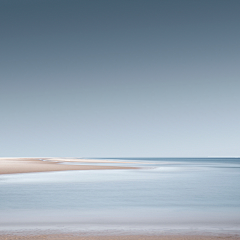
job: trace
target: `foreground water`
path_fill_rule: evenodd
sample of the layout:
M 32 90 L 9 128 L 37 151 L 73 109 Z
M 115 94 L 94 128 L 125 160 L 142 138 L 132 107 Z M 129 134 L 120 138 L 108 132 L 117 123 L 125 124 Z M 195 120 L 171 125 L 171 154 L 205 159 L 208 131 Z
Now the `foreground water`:
M 204 159 L 139 159 L 113 159 L 119 162 L 112 165 L 137 166 L 142 169 L 126 170 L 108 170 L 74 171 L 39 173 L 18 174 L 4 175 L 0 176 L 0 230 L 43 228 L 47 229 L 76 230 L 108 230 L 133 231 L 172 232 L 176 231 L 195 232 L 200 231 L 218 233 L 240 233 L 240 159 L 212 159 L 208 158 Z

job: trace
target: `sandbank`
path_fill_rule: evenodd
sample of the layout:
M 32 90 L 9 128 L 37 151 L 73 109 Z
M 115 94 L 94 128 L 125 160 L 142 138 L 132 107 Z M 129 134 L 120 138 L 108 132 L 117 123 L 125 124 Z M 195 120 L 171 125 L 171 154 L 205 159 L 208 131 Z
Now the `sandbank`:
M 86 165 L 86 163 L 116 163 L 117 161 L 94 160 L 89 159 L 59 158 L 0 158 L 0 174 L 26 173 L 35 172 L 61 171 L 74 170 L 92 170 L 123 169 L 136 169 L 136 167 L 113 166 L 104 166 L 90 165 Z M 68 165 L 60 164 L 65 162 L 73 162 L 84 163 L 84 165 Z

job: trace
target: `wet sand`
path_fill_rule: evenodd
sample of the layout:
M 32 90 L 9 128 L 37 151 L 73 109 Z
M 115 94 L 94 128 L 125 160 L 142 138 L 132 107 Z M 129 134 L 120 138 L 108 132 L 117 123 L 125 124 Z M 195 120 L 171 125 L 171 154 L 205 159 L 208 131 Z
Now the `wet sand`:
M 117 163 L 113 161 L 101 160 L 82 159 L 66 158 L 0 158 L 0 174 L 26 173 L 35 172 L 61 171 L 72 170 L 99 170 L 104 169 L 102 170 L 113 169 L 137 169 L 134 167 L 109 166 L 85 165 L 87 163 Z M 83 165 L 68 165 L 60 164 L 66 162 L 83 163 L 85 164 Z
M 75 234 L 48 234 L 36 235 L 32 234 L 28 235 L 12 234 L 14 235 L 8 234 L 3 234 L 1 235 L 0 236 L 0 240 L 31 240 L 29 239 L 36 240 L 89 240 L 225 240 L 223 239 L 230 240 L 240 240 L 240 236 L 231 235 L 211 236 L 199 235 L 201 236 L 195 235 L 172 235 L 162 236 L 164 235 L 159 236 L 153 235 L 155 236 L 143 235 L 127 235 L 113 236 L 109 235 L 101 236 L 78 236 Z

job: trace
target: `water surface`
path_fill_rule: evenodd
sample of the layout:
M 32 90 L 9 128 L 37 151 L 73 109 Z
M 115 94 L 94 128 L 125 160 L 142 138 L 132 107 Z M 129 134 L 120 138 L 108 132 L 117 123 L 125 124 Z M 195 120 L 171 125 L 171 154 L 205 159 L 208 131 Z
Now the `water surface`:
M 182 159 L 130 158 L 124 159 L 114 159 L 120 163 L 98 163 L 102 165 L 113 165 L 138 166 L 142 169 L 126 170 L 99 170 L 35 173 L 0 175 L 0 221 L 1 229 L 37 227 L 72 229 L 100 228 L 105 229 L 135 229 L 149 231 L 169 231 L 182 230 L 187 231 L 240 232 L 240 159 Z

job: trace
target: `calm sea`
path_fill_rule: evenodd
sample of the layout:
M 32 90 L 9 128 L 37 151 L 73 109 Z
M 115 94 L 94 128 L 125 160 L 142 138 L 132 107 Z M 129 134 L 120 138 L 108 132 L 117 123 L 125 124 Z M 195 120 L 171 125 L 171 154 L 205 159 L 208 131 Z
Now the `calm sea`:
M 107 159 L 117 161 L 119 163 L 104 163 L 108 165 L 135 166 L 142 168 L 127 170 L 108 170 L 74 171 L 1 175 L 0 180 L 0 230 L 19 229 L 59 229 L 65 231 L 74 230 L 89 231 L 114 231 L 159 232 L 163 233 L 170 232 L 196 232 L 200 231 L 218 233 L 240 233 L 240 158 L 234 158 L 122 158 L 120 159 Z

